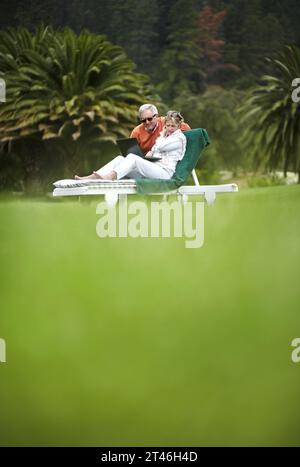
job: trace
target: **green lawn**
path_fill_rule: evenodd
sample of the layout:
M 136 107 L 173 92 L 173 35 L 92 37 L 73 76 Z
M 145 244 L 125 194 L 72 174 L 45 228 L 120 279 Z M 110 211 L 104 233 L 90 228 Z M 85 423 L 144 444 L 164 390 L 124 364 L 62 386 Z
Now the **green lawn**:
M 6 340 L 8 362 L 0 364 L 0 445 L 142 445 L 146 446 L 259 445 L 300 445 L 300 365 L 291 361 L 291 341 L 300 335 L 300 246 L 300 185 L 247 190 L 234 194 L 219 195 L 214 206 L 205 208 L 205 242 L 201 249 L 185 249 L 183 239 L 117 238 L 99 239 L 96 234 L 96 202 L 89 204 L 72 201 L 56 201 L 3 199 L 0 203 L 0 243 L 1 287 L 0 337 Z

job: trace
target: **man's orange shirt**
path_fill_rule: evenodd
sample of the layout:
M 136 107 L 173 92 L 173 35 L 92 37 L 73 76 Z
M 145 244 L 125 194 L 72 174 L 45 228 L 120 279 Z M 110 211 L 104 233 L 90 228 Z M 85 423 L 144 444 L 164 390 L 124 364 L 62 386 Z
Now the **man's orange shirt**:
M 145 129 L 143 123 L 134 128 L 130 136 L 133 138 L 136 138 L 141 148 L 145 154 L 151 150 L 164 127 L 164 117 L 158 117 L 157 121 L 157 125 L 155 129 L 152 133 L 148 133 Z M 190 130 L 190 127 L 187 123 L 183 122 L 179 128 L 183 131 Z

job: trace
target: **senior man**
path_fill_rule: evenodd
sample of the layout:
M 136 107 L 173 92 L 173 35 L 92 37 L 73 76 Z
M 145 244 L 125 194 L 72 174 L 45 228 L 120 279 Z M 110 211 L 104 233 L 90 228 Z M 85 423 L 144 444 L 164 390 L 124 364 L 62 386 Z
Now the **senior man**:
M 151 104 L 143 104 L 139 109 L 139 116 L 140 124 L 132 130 L 130 137 L 137 139 L 140 147 L 145 154 L 151 150 L 164 127 L 164 117 L 159 116 L 156 106 Z M 107 170 L 113 170 L 116 164 L 120 163 L 120 159 L 124 156 L 117 156 L 116 158 L 97 171 L 95 171 L 90 175 L 82 177 L 75 175 L 75 179 L 79 180 L 86 179 L 97 179 L 102 178 L 103 169 Z M 170 110 L 167 114 L 176 117 L 181 121 L 180 128 L 182 131 L 189 130 L 190 126 L 182 120 L 184 119 L 179 112 Z

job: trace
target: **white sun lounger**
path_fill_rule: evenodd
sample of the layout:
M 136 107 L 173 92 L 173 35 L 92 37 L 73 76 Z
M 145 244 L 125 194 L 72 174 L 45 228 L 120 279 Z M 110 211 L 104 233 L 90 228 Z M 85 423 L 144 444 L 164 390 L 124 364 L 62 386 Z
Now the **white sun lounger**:
M 54 183 L 55 188 L 53 192 L 53 197 L 76 196 L 83 196 L 104 195 L 106 202 L 110 205 L 115 205 L 118 201 L 120 195 L 128 195 L 137 194 L 136 183 L 134 179 L 125 179 L 113 181 L 105 180 L 78 180 L 69 179 L 65 180 L 61 180 Z M 193 170 L 192 174 L 195 185 L 193 186 L 182 186 L 177 189 L 166 193 L 151 193 L 148 195 L 164 195 L 165 197 L 171 194 L 177 194 L 178 198 L 184 202 L 187 202 L 189 196 L 196 196 L 203 195 L 206 202 L 210 205 L 214 203 L 217 193 L 222 193 L 237 192 L 239 187 L 235 184 L 205 185 L 200 185 L 195 170 Z
M 111 205 L 115 205 L 121 195 L 127 196 L 132 194 L 143 193 L 150 195 L 163 195 L 166 197 L 170 194 L 177 194 L 179 200 L 186 202 L 189 196 L 203 195 L 208 204 L 213 204 L 217 193 L 237 192 L 239 187 L 235 184 L 215 185 L 200 185 L 196 174 L 195 167 L 203 150 L 210 142 L 206 129 L 201 128 L 197 128 L 185 132 L 187 140 L 186 152 L 182 160 L 178 162 L 174 175 L 169 181 L 165 181 L 167 185 L 158 181 L 148 179 L 136 181 L 132 179 L 123 179 L 114 181 L 102 180 L 61 180 L 54 183 L 55 187 L 53 193 L 53 197 L 68 196 L 104 195 L 107 203 Z M 195 186 L 181 186 L 177 188 L 191 174 L 194 181 Z M 154 188 L 145 187 L 149 180 Z M 155 186 L 159 187 L 155 192 Z M 162 187 L 163 193 L 159 192 Z M 169 186 L 167 182 L 172 182 Z M 170 191 L 167 190 L 170 185 Z

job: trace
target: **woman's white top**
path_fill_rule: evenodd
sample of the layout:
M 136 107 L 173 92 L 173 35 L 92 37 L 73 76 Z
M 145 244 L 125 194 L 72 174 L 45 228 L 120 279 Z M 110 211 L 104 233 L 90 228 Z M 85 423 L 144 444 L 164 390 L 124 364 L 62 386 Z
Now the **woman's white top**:
M 174 173 L 176 168 L 177 162 L 182 159 L 185 153 L 186 147 L 186 137 L 179 128 L 175 132 L 168 136 L 162 136 L 158 137 L 155 144 L 152 148 L 152 157 L 159 157 L 163 158 L 159 161 L 153 162 L 166 170 L 167 170 L 171 178 Z

